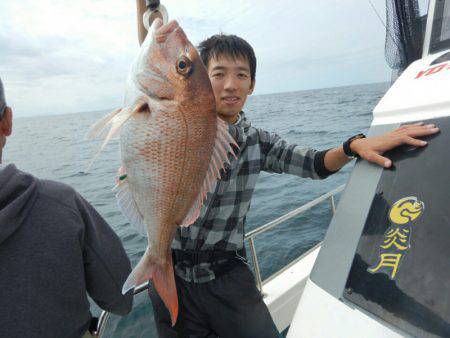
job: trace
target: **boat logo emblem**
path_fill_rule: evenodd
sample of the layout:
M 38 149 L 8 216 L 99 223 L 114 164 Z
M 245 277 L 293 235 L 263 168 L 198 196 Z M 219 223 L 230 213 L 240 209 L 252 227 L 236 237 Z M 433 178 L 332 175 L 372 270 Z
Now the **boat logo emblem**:
M 420 201 L 415 197 L 409 196 L 411 197 L 406 197 L 399 200 L 392 206 L 389 212 L 389 217 L 390 221 L 396 224 L 400 224 L 402 225 L 415 220 L 423 213 L 424 209 L 424 203 Z
M 401 199 L 394 203 L 390 209 L 388 215 L 389 220 L 391 224 L 385 232 L 382 243 L 379 246 L 379 253 L 377 262 L 368 268 L 367 271 L 372 274 L 378 273 L 382 273 L 386 275 L 393 281 L 396 277 L 402 260 L 411 247 L 412 223 L 422 214 L 425 209 L 424 203 L 413 196 L 409 196 Z

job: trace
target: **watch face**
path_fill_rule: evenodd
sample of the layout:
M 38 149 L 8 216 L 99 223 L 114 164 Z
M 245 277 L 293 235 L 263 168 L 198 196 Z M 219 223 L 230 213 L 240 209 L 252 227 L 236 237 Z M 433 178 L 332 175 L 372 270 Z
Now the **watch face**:
M 356 139 L 359 139 L 367 137 L 363 134 L 357 134 L 359 135 L 355 135 L 355 136 L 351 138 L 352 141 Z

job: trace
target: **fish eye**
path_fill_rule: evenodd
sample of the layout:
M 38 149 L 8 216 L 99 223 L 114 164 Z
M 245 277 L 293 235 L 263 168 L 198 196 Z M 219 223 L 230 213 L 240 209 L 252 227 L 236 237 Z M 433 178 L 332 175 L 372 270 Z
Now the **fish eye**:
M 190 75 L 190 71 L 192 66 L 192 64 L 191 60 L 187 57 L 183 55 L 177 61 L 176 65 L 176 69 L 178 73 L 184 76 L 186 76 Z

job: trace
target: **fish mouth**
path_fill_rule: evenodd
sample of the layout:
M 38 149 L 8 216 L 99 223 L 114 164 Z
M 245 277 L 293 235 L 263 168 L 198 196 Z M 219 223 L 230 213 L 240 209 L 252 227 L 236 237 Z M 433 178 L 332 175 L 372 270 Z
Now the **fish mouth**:
M 177 21 L 173 20 L 168 23 L 159 27 L 156 31 L 154 37 L 156 41 L 156 42 L 161 43 L 165 42 L 170 34 L 177 30 L 181 29 Z

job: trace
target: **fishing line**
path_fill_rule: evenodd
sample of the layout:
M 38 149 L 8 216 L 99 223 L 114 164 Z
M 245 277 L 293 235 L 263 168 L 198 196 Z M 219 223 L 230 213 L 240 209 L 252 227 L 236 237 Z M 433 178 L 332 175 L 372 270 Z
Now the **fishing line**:
M 398 50 L 401 50 L 399 45 L 398 45 L 396 41 L 391 34 L 391 33 L 388 29 L 385 23 L 379 14 L 377 10 L 373 4 L 371 0 L 368 0 L 373 10 L 377 16 L 384 27 L 387 33 L 395 45 L 397 46 Z

